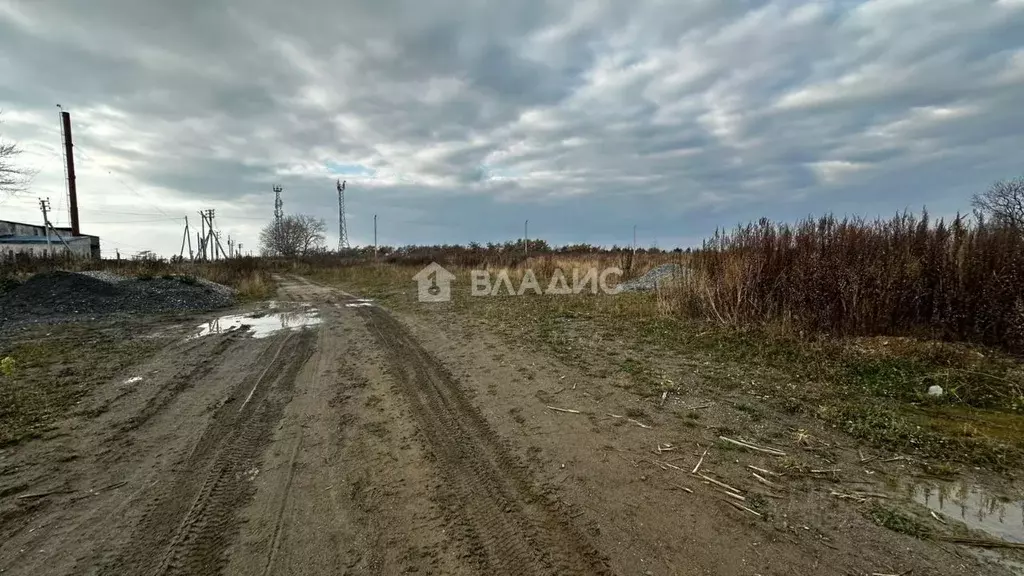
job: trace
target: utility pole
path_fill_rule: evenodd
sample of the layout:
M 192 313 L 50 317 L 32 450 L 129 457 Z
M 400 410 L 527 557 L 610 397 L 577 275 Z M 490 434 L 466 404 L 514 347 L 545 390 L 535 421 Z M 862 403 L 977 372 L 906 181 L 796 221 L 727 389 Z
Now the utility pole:
M 528 259 L 528 218 L 524 223 L 524 254 Z
M 48 211 L 50 208 L 50 203 L 49 198 L 45 199 L 40 198 L 39 201 L 43 217 L 45 233 L 46 233 L 47 249 L 47 255 L 49 255 L 51 251 L 50 230 L 50 226 L 48 218 Z
M 203 211 L 199 211 L 199 215 L 201 216 L 201 231 L 200 235 L 197 239 L 199 250 L 201 254 L 201 261 L 207 261 L 206 241 L 205 243 L 206 235 L 206 218 Z
M 210 252 L 210 260 L 215 261 L 217 258 L 216 247 L 211 240 L 214 238 L 214 228 L 209 208 L 206 212 L 207 230 L 207 235 L 206 244 L 209 248 Z
M 377 216 L 378 215 L 374 214 L 374 260 L 377 260 L 378 251 L 377 228 Z
M 198 236 L 199 240 L 199 249 L 202 261 L 207 261 L 211 259 L 216 260 L 219 254 L 223 255 L 224 251 L 219 242 L 219 232 L 216 232 L 214 223 L 215 209 L 208 209 L 199 211 L 202 221 L 202 233 Z
M 179 258 L 183 260 L 183 255 L 186 242 L 188 240 L 190 247 L 190 260 L 191 258 L 191 250 L 190 235 L 189 231 L 187 215 L 184 217 L 185 223 L 183 236 L 182 243 L 179 253 Z
M 181 248 L 178 252 L 178 258 L 185 258 L 185 239 L 188 238 L 188 218 L 189 217 L 185 216 L 185 229 L 184 234 L 181 235 Z
M 339 214 L 339 254 L 344 249 L 350 248 L 347 230 L 344 192 L 346 188 L 346 181 L 337 181 L 336 186 L 338 192 Z
M 220 241 L 221 233 L 217 230 L 214 234 L 214 240 L 216 244 L 216 250 L 220 258 L 223 258 L 227 255 Z M 211 223 L 212 221 L 212 214 L 211 216 Z
M 215 245 L 214 249 L 215 255 L 215 259 L 222 259 L 225 257 L 225 253 L 221 244 L 220 241 L 221 234 L 220 231 L 214 231 L 213 234 Z
M 635 254 L 637 246 L 636 237 L 637 226 L 634 223 L 633 230 L 633 250 L 632 250 Z
M 61 108 L 62 130 L 63 134 L 66 162 L 67 179 L 69 210 L 71 228 L 72 236 L 80 236 L 80 230 L 77 197 L 76 179 L 74 162 L 73 145 L 70 114 Z
M 188 244 L 190 256 L 190 261 L 194 263 L 194 256 L 188 220 L 188 216 L 186 214 L 185 219 L 185 235 L 188 240 Z
M 206 209 L 207 231 L 207 239 L 206 244 L 209 248 L 212 254 L 212 260 L 217 260 L 218 258 L 219 239 L 215 231 L 214 220 L 215 213 L 214 209 Z

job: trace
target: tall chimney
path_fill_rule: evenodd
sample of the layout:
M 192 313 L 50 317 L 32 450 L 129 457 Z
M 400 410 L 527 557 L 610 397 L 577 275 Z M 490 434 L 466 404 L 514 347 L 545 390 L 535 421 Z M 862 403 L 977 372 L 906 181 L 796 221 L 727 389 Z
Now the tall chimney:
M 63 127 L 65 151 L 67 166 L 69 206 L 72 236 L 80 236 L 79 217 L 77 199 L 76 181 L 74 163 L 72 137 L 70 113 L 62 110 L 61 113 Z

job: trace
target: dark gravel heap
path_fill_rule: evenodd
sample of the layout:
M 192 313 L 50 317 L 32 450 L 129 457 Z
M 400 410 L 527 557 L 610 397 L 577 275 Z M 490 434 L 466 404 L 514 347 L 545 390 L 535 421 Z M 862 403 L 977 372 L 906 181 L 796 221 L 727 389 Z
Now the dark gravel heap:
M 125 279 L 96 277 L 85 274 L 62 272 L 50 272 L 36 275 L 12 290 L 0 295 L 0 324 L 47 322 L 58 320 L 92 318 L 114 314 L 144 314 L 177 311 L 205 311 L 229 306 L 234 303 L 233 293 L 229 288 L 204 281 L 181 278 Z

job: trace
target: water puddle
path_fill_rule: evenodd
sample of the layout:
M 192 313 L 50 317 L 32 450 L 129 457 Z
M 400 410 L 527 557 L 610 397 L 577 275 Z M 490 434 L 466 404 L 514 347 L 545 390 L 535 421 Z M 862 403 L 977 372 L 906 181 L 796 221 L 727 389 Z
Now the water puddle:
M 347 307 L 353 308 L 362 307 L 373 307 L 373 300 L 367 299 L 355 299 L 353 302 L 344 304 Z
M 125 385 L 129 385 L 137 383 L 142 381 L 143 377 L 139 376 L 135 376 L 127 379 L 122 383 Z
M 992 536 L 1008 542 L 1024 543 L 1024 500 L 1012 500 L 998 497 L 979 486 L 963 483 L 922 483 L 907 485 L 904 489 L 911 499 L 946 517 L 964 522 L 968 527 L 986 532 Z
M 241 329 L 250 332 L 254 338 L 263 338 L 282 330 L 295 330 L 320 324 L 322 320 L 318 315 L 316 309 L 307 309 L 299 311 L 283 312 L 258 313 L 223 316 L 196 327 L 197 332 L 189 338 L 198 338 L 212 334 L 219 334 Z

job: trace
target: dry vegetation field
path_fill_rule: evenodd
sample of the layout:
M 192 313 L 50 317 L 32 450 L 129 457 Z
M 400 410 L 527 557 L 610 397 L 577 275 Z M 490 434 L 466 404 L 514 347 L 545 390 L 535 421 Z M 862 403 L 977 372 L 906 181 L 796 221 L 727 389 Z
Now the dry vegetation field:
M 510 539 L 527 549 L 535 526 L 544 526 L 546 561 L 568 563 L 550 573 L 593 573 L 606 562 L 613 573 L 818 573 L 823 564 L 843 573 L 1007 574 L 975 546 L 1002 548 L 1002 562 L 1024 562 L 1024 493 L 1024 290 L 1024 236 L 1007 228 L 902 216 L 883 221 L 820 219 L 785 225 L 765 221 L 718 234 L 699 249 L 675 252 L 529 245 L 447 246 L 363 249 L 299 260 L 252 258 L 198 264 L 149 260 L 91 263 L 25 263 L 5 271 L 8 284 L 45 269 L 88 266 L 137 277 L 205 278 L 234 287 L 252 319 L 276 315 L 278 307 L 320 310 L 318 331 L 285 331 L 264 341 L 228 331 L 202 343 L 184 337 L 201 318 L 172 316 L 31 329 L 0 349 L 18 359 L 16 380 L 0 374 L 0 449 L 11 455 L 63 441 L 62 421 L 99 429 L 108 421 L 137 423 L 132 409 L 161 424 L 152 430 L 176 438 L 179 409 L 210 421 L 200 457 L 218 463 L 216 444 L 239 426 L 259 425 L 261 443 L 231 467 L 235 481 L 259 469 L 258 489 L 217 512 L 244 511 L 259 520 L 239 524 L 240 543 L 256 552 L 233 556 L 225 572 L 246 574 L 253 557 L 274 559 L 278 545 L 261 540 L 271 521 L 288 534 L 279 560 L 303 573 L 312 556 L 327 572 L 339 565 L 452 574 L 509 571 L 531 557 L 491 546 Z M 559 272 L 617 267 L 625 281 L 668 263 L 686 272 L 647 292 L 472 296 L 475 270 L 506 271 L 516 287 L 531 273 L 543 287 Z M 419 303 L 414 276 L 433 261 L 455 274 L 451 302 Z M 234 401 L 251 393 L 252 367 L 279 380 L 247 420 Z M 8 524 L 38 512 L 78 514 L 70 482 L 67 513 L 36 499 L 11 506 Z M 10 489 L 24 492 L 31 483 L 92 460 L 40 458 L 56 469 Z M 187 464 L 174 485 L 184 503 L 196 495 Z M 196 540 L 196 550 L 227 548 L 217 531 Z M 145 449 L 166 445 L 143 426 L 135 433 Z M 150 554 L 116 556 L 117 566 L 145 566 Z M 141 518 L 139 526 L 180 524 L 168 498 L 167 521 Z M 124 377 L 138 372 L 154 382 L 134 392 Z M 163 550 L 166 542 L 141 531 L 148 550 Z M 318 536 L 353 542 L 349 549 L 318 544 Z M 284 501 L 309 522 L 288 524 Z M 157 474 L 160 464 L 140 468 L 127 459 L 122 467 Z M 191 455 L 190 439 L 177 438 L 176 449 Z M 437 536 L 446 530 L 460 536 L 452 543 Z M 104 545 L 135 550 L 127 540 Z M 93 539 L 71 542 L 92 551 Z M 80 477 L 101 485 L 96 471 Z
M 943 461 L 1003 468 L 1017 466 L 1024 455 L 1024 364 L 1024 237 L 1017 231 L 983 223 L 945 222 L 904 214 L 885 221 L 839 220 L 829 217 L 787 225 L 763 221 L 717 234 L 699 250 L 670 252 L 577 246 L 556 249 L 532 240 L 527 258 L 522 244 L 383 248 L 375 258 L 369 249 L 296 261 L 250 258 L 211 263 L 134 260 L 75 263 L 70 267 L 100 268 L 131 276 L 198 276 L 236 288 L 242 301 L 263 300 L 274 292 L 272 273 L 295 273 L 412 311 L 425 309 L 414 302 L 413 276 L 426 263 L 439 262 L 457 275 L 453 307 L 514 338 L 543 345 L 571 360 L 586 362 L 565 332 L 568 318 L 629 344 L 616 369 L 629 374 L 639 395 L 661 394 L 657 366 L 648 356 L 653 349 L 695 355 L 707 361 L 748 371 L 766 392 L 774 392 L 783 412 L 805 412 L 840 425 L 850 434 L 896 450 L 911 450 Z M 516 286 L 529 268 L 544 287 L 555 270 L 619 267 L 623 281 L 664 263 L 680 264 L 692 272 L 682 281 L 669 283 L 648 294 L 468 297 L 469 273 L 475 269 L 507 269 Z M 46 267 L 69 269 L 68 262 L 34 263 L 6 269 L 8 279 L 22 277 Z M 937 398 L 925 394 L 931 385 L 941 386 L 945 394 Z
M 764 221 L 717 235 L 693 253 L 542 254 L 510 263 L 484 257 L 469 261 L 463 252 L 439 250 L 409 262 L 391 256 L 376 264 L 336 267 L 296 264 L 295 271 L 392 305 L 422 312 L 411 278 L 425 262 L 438 261 L 457 274 L 453 307 L 518 340 L 545 346 L 571 361 L 591 362 L 573 342 L 573 330 L 601 333 L 629 349 L 613 368 L 628 373 L 639 395 L 658 396 L 665 388 L 652 352 L 690 355 L 727 370 L 741 370 L 786 413 L 806 413 L 840 426 L 851 435 L 897 451 L 908 451 L 939 460 L 954 470 L 957 464 L 1005 469 L 1020 466 L 1024 451 L 1024 323 L 1024 237 L 1015 230 L 957 220 L 950 223 L 903 215 L 882 221 L 838 220 L 828 217 L 787 226 Z M 627 279 L 663 263 L 679 263 L 693 271 L 688 278 L 647 294 L 469 297 L 470 269 L 509 267 L 515 285 L 529 267 L 544 286 L 554 269 L 619 266 Z M 943 387 L 941 398 L 926 395 L 933 384 Z

